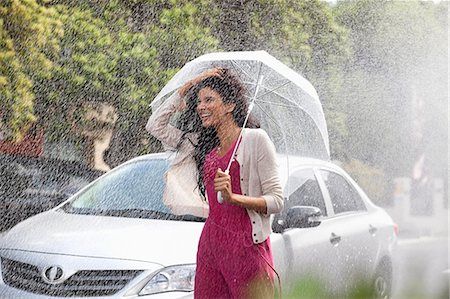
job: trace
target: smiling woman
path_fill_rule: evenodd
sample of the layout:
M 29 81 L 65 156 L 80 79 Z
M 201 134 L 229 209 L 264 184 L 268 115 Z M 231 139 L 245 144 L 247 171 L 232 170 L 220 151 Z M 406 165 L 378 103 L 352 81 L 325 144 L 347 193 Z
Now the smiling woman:
M 153 136 L 176 150 L 177 155 L 168 172 L 175 167 L 187 168 L 186 175 L 191 178 L 188 185 L 183 186 L 171 184 L 167 181 L 166 187 L 174 190 L 185 189 L 194 189 L 198 199 L 202 197 L 209 207 L 209 214 L 200 238 L 198 246 L 194 298 L 248 298 L 253 284 L 258 283 L 259 297 L 270 298 L 274 296 L 274 274 L 272 251 L 269 238 L 270 230 L 270 215 L 278 213 L 283 209 L 282 189 L 276 160 L 275 147 L 266 132 L 262 130 L 252 116 L 247 99 L 247 91 L 241 80 L 229 68 L 211 68 L 187 82 L 153 113 L 146 127 Z M 171 115 L 182 111 L 178 126 L 171 126 L 170 121 Z M 185 198 L 175 198 L 174 200 L 185 200 Z M 222 253 L 218 257 L 216 251 Z

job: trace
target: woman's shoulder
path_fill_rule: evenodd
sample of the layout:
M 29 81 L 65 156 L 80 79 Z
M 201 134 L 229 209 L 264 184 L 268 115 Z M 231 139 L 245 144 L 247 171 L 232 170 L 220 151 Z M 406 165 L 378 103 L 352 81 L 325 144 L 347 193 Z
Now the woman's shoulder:
M 244 155 L 250 155 L 250 156 L 254 155 L 259 156 L 263 155 L 264 157 L 268 153 L 275 153 L 276 150 L 274 144 L 269 136 L 265 130 L 260 128 L 254 129 L 246 128 L 243 133 L 242 142 Z
M 243 138 L 243 142 L 246 138 L 248 141 L 255 142 L 259 142 L 262 140 L 270 140 L 270 139 L 267 133 L 264 129 L 260 128 L 246 128 L 244 129 Z

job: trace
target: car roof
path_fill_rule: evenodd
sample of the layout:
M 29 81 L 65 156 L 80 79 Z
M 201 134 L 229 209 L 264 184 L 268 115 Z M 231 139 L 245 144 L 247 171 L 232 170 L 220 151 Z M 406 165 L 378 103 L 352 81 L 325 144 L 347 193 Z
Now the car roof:
M 321 166 L 336 167 L 340 168 L 335 164 L 330 161 L 312 158 L 297 156 L 282 154 L 277 153 L 277 158 L 279 162 L 286 161 L 295 165 Z M 147 154 L 135 157 L 125 163 L 132 162 L 141 160 L 158 159 L 173 159 L 176 153 L 177 152 L 167 151 L 167 152 Z
M 280 170 L 280 173 L 284 182 L 287 178 L 283 174 L 287 173 L 288 167 L 290 172 L 298 168 L 318 168 L 316 167 L 332 169 L 336 171 L 342 173 L 343 171 L 339 166 L 334 163 L 330 161 L 304 157 L 299 156 L 295 156 L 283 154 L 277 154 L 277 158 Z M 170 160 L 174 158 L 176 153 L 169 151 L 162 153 L 156 153 L 148 154 L 136 157 L 123 164 L 131 163 L 139 161 L 152 160 L 156 159 L 161 160 Z
M 289 166 L 289 173 L 304 168 L 319 168 L 329 170 L 336 172 L 350 180 L 355 187 L 360 191 L 366 203 L 373 207 L 373 204 L 364 192 L 345 170 L 336 164 L 340 162 L 337 162 L 317 159 L 298 156 L 294 156 L 278 153 L 277 156 L 280 174 L 280 180 L 283 185 L 287 184 L 288 176 L 288 164 Z M 177 152 L 169 151 L 168 152 L 147 154 L 133 158 L 122 164 L 118 167 L 139 161 L 162 160 L 166 160 L 168 164 L 175 156 Z

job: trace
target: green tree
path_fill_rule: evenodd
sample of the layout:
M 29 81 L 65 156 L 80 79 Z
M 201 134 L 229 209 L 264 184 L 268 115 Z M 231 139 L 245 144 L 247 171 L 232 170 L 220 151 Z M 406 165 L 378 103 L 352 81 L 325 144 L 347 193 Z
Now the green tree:
M 47 1 L 3 1 L 0 12 L 0 76 L 2 107 L 1 121 L 13 137 L 19 138 L 35 120 L 46 132 L 46 138 L 52 141 L 66 140 L 81 146 L 92 145 L 92 136 L 86 133 L 102 126 L 87 115 L 106 104 L 112 106 L 118 118 L 110 152 L 113 164 L 119 163 L 137 154 L 148 151 L 149 136 L 143 128 L 150 113 L 149 103 L 179 67 L 200 54 L 217 48 L 217 42 L 204 24 L 199 9 L 206 1 L 153 1 L 149 0 L 111 1 L 67 1 L 63 0 Z M 144 19 L 141 14 L 150 16 Z
M 0 3 L 0 98 L 1 106 L 0 121 L 3 125 L 2 130 L 6 132 L 9 138 L 20 140 L 32 124 L 36 121 L 34 88 L 36 80 L 48 79 L 52 77 L 53 71 L 56 66 L 55 62 L 59 53 L 59 38 L 62 34 L 62 25 L 58 18 L 55 9 L 46 7 L 34 0 L 5 0 Z
M 181 67 L 190 60 L 204 53 L 217 49 L 217 41 L 211 34 L 209 29 L 205 27 L 199 11 L 202 6 L 202 2 L 182 1 L 140 1 L 128 1 L 121 5 L 110 6 L 105 9 L 104 17 L 122 15 L 131 21 L 132 36 L 140 36 L 141 40 L 137 45 L 146 43 L 154 49 L 153 56 L 142 61 L 134 57 L 132 60 L 136 67 L 131 69 L 135 70 L 149 62 L 158 63 L 151 73 L 151 77 L 140 77 L 133 81 L 132 87 L 140 88 L 141 93 L 135 92 L 139 97 L 133 100 L 128 96 L 124 97 L 122 101 L 116 105 L 119 118 L 115 128 L 110 147 L 107 153 L 107 159 L 110 165 L 114 166 L 134 156 L 155 150 L 155 140 L 151 138 L 144 128 L 150 113 L 149 105 L 158 92 L 175 73 Z M 128 81 L 134 76 L 126 72 L 121 71 L 117 76 Z M 127 53 L 126 49 L 119 49 L 118 52 L 122 55 Z M 149 18 L 141 18 L 141 14 L 149 16 Z
M 108 10 L 102 11 L 100 15 L 88 6 L 83 5 L 71 7 L 59 4 L 56 8 L 64 25 L 64 36 L 61 41 L 60 67 L 56 71 L 52 80 L 41 81 L 36 94 L 43 99 L 42 103 L 39 107 L 39 111 L 45 121 L 42 125 L 46 128 L 48 138 L 55 141 L 65 139 L 79 145 L 89 152 L 91 149 L 94 136 L 87 132 L 100 129 L 102 125 L 87 117 L 90 112 L 106 105 L 112 106 L 119 119 L 116 130 L 128 132 L 148 107 L 152 97 L 156 94 L 165 78 L 165 71 L 161 69 L 156 55 L 157 51 L 152 39 L 144 33 L 131 31 L 124 19 L 119 18 L 108 22 Z M 133 150 L 141 134 L 137 131 L 133 134 L 125 134 L 125 142 L 128 146 L 129 152 L 125 151 L 127 159 L 133 154 Z M 87 157 L 89 161 L 93 157 Z

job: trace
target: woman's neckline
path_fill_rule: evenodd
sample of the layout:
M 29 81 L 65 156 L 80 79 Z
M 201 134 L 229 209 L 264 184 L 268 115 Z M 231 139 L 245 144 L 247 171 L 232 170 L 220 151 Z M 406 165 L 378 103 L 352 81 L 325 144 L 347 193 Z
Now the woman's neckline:
M 230 153 L 231 150 L 233 150 L 237 143 L 239 138 L 243 136 L 240 134 L 239 134 L 232 143 L 230 147 L 227 149 L 223 155 L 219 155 L 218 151 L 219 153 L 220 146 L 216 146 L 215 151 L 216 156 L 220 159 L 224 158 L 226 156 Z M 243 130 L 243 129 L 244 128 L 240 129 Z

